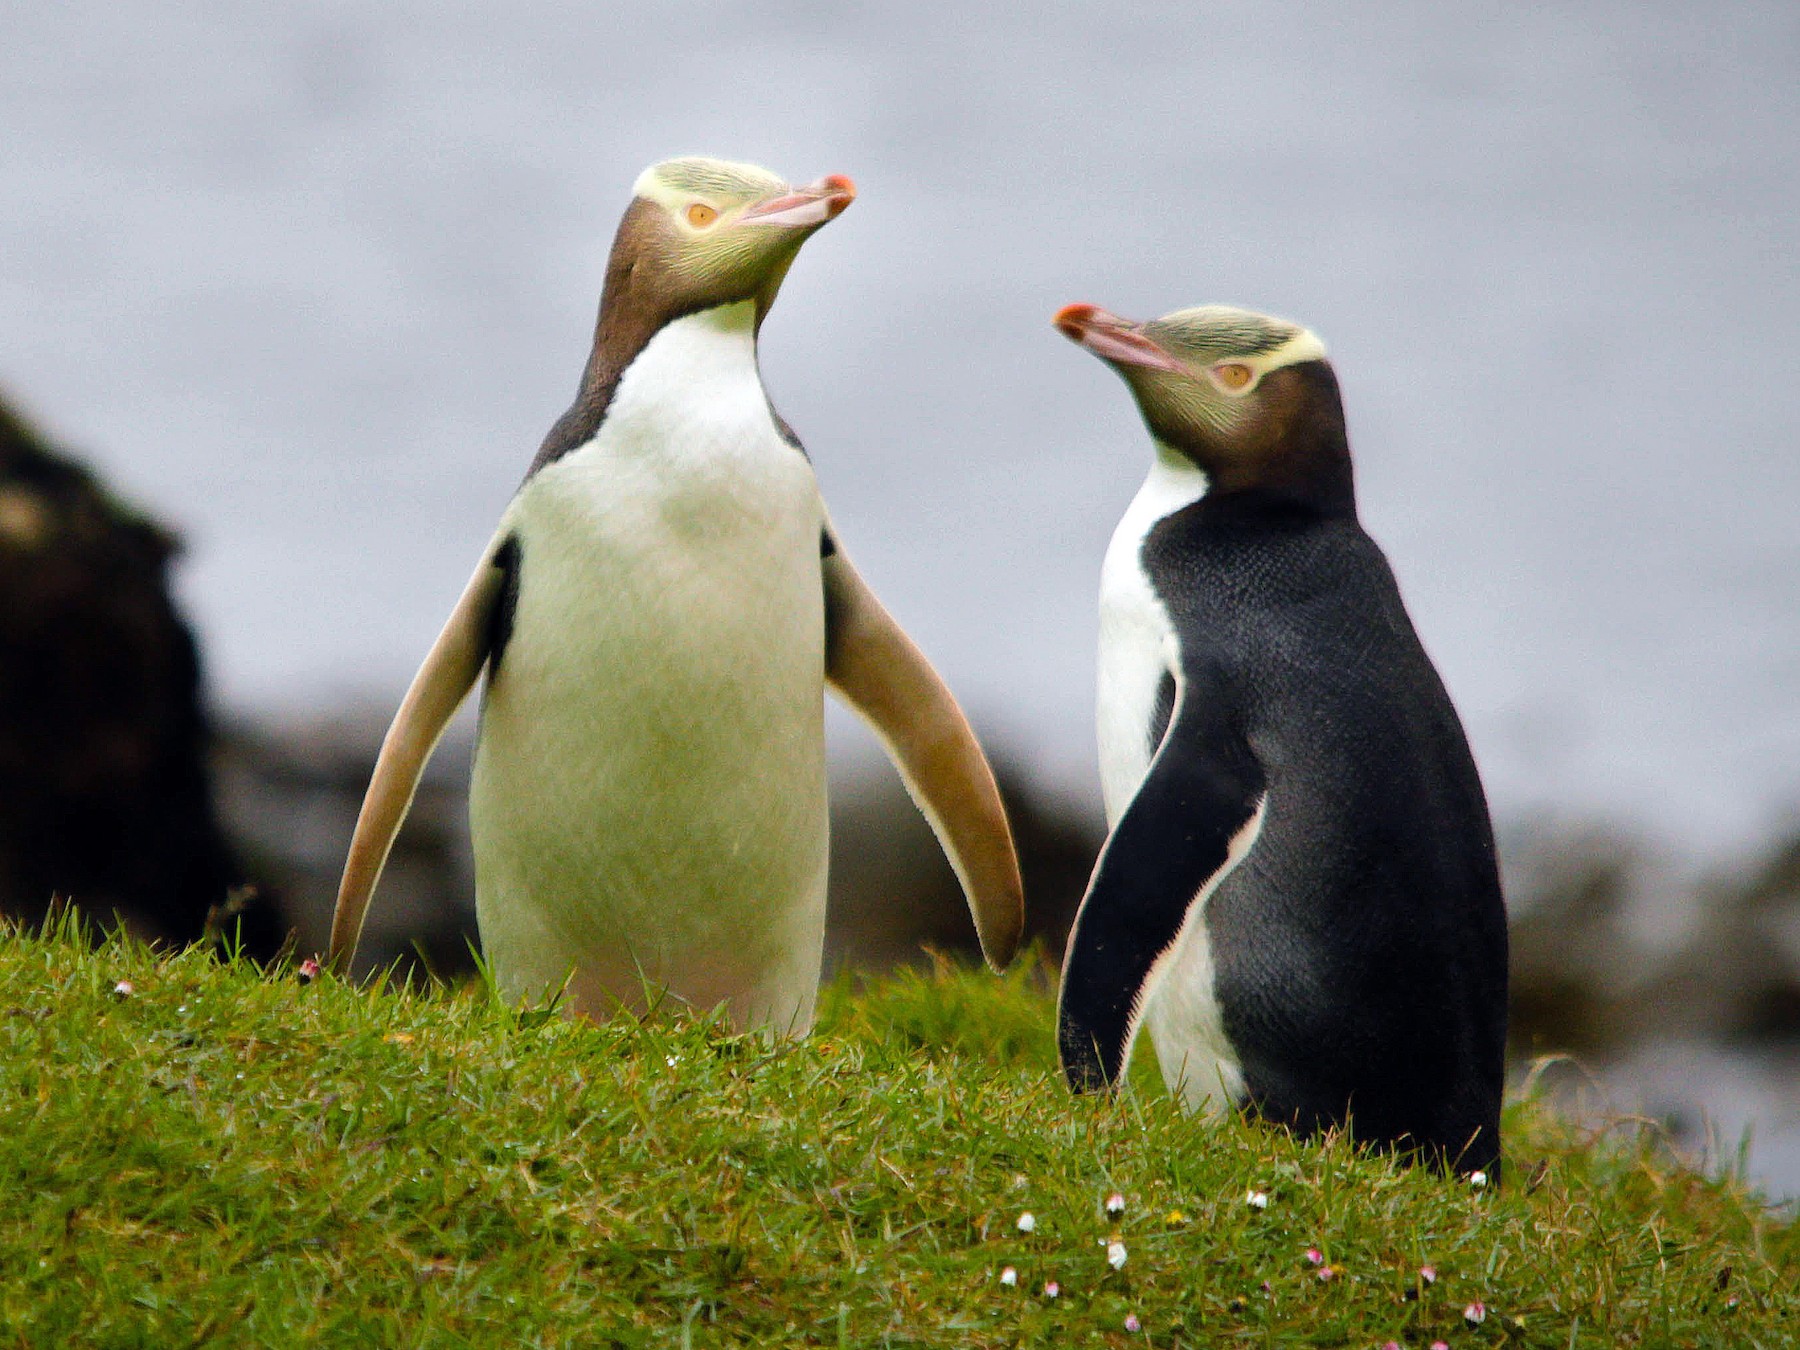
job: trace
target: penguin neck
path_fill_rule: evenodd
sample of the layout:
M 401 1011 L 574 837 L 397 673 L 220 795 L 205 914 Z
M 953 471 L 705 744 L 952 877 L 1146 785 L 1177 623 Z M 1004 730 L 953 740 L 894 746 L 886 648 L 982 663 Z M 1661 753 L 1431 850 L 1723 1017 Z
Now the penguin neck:
M 686 405 L 702 390 L 748 382 L 761 386 L 756 337 L 756 307 L 754 301 L 739 301 L 679 317 L 666 324 L 648 341 L 623 373 L 613 397 L 623 413 L 628 403 L 633 414 Z
M 1357 516 L 1353 470 L 1340 425 L 1336 437 L 1303 437 L 1261 456 L 1221 454 L 1208 447 L 1180 450 L 1160 438 L 1155 439 L 1157 459 L 1148 483 L 1161 482 L 1172 488 L 1181 484 L 1200 484 L 1181 505 L 1205 498 L 1208 517 L 1223 518 L 1269 514 L 1322 519 Z
M 660 398 L 691 398 L 694 391 L 718 380 L 741 380 L 747 373 L 762 382 L 756 363 L 756 331 L 762 324 L 756 301 L 735 301 L 674 316 L 639 344 L 612 382 L 612 402 L 631 386 L 635 398 L 644 398 L 643 385 L 650 385 Z
M 1159 438 L 1152 438 L 1153 456 L 1150 469 L 1133 504 L 1133 511 L 1149 516 L 1151 520 L 1160 519 L 1206 498 L 1212 485 L 1209 475 L 1188 456 Z
M 741 378 L 745 372 L 757 373 L 757 334 L 761 319 L 755 300 L 739 300 L 674 316 L 637 344 L 635 350 L 619 366 L 619 374 L 612 379 L 614 399 L 627 383 L 642 384 L 644 374 L 654 370 L 658 383 L 687 381 L 698 388 L 716 378 Z
M 646 331 L 628 316 L 616 320 L 604 302 L 593 352 L 576 402 L 550 431 L 526 477 L 593 440 L 609 419 L 625 386 L 641 386 L 651 402 L 688 397 L 708 380 L 750 378 L 761 388 L 757 359 L 757 335 L 766 305 L 757 299 L 745 299 L 680 313 Z
M 1207 475 L 1187 457 L 1158 441 L 1153 441 L 1154 455 L 1149 472 L 1127 508 L 1115 531 L 1114 545 L 1125 550 L 1121 557 L 1129 559 L 1129 566 L 1135 568 L 1137 553 L 1143 539 L 1160 521 L 1204 499 L 1210 486 Z M 1112 556 L 1109 552 L 1108 566 L 1112 566 Z
M 625 370 L 616 387 L 607 416 L 596 438 L 611 454 L 630 453 L 633 448 L 660 456 L 677 447 L 684 459 L 700 453 L 719 426 L 766 427 L 771 441 L 777 434 L 758 366 L 753 302 L 742 301 L 693 313 L 664 324 Z

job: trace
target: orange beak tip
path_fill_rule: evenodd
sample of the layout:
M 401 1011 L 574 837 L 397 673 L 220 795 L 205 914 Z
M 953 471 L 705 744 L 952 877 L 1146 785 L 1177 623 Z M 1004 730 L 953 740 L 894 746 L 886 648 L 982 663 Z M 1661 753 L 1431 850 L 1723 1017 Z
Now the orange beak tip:
M 818 185 L 824 196 L 829 219 L 834 219 L 853 203 L 858 193 L 854 181 L 846 175 L 832 174 L 822 179 Z
M 1088 323 L 1097 311 L 1097 306 L 1085 303 L 1071 303 L 1059 309 L 1053 317 L 1053 325 L 1069 338 L 1078 341 L 1083 337 Z

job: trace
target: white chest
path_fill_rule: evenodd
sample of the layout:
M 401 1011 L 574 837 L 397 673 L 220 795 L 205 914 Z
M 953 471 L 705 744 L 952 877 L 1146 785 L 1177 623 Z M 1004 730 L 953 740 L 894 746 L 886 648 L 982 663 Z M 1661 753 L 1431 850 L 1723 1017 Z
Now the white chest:
M 566 531 L 573 537 L 597 530 L 640 558 L 685 545 L 699 549 L 734 544 L 740 534 L 793 524 L 797 506 L 816 508 L 817 488 L 805 456 L 779 434 L 757 367 L 751 303 L 747 302 L 685 317 L 662 329 L 625 371 L 597 437 L 540 471 L 521 492 L 512 510 L 521 525 L 540 535 Z M 798 514 L 822 518 L 822 512 L 811 508 Z
M 661 330 L 625 372 L 596 439 L 542 469 L 520 492 L 501 527 L 521 536 L 524 577 L 515 644 L 561 664 L 603 669 L 628 655 L 634 668 L 665 662 L 673 675 L 710 676 L 709 659 L 731 660 L 746 641 L 758 647 L 800 622 L 799 640 L 816 624 L 805 620 L 820 607 L 818 546 L 824 514 L 813 473 L 803 454 L 778 432 L 756 365 L 751 306 L 747 303 L 686 317 Z
M 1161 519 L 1204 496 L 1207 484 L 1204 472 L 1160 446 L 1153 468 L 1116 528 L 1103 565 L 1100 601 L 1100 631 L 1097 688 L 1097 730 L 1103 795 L 1109 828 L 1116 826 L 1148 769 L 1154 748 L 1148 742 L 1158 689 L 1165 677 L 1179 669 L 1179 641 L 1168 612 L 1153 590 L 1141 559 L 1144 538 Z
M 583 1008 L 641 996 L 646 977 L 703 1008 L 725 1000 L 741 1023 L 807 1024 L 823 932 L 826 829 L 823 727 L 824 616 L 819 547 L 824 511 L 809 463 L 777 430 L 757 369 L 749 305 L 691 316 L 666 326 L 626 370 L 596 438 L 539 471 L 521 490 L 500 526 L 519 540 L 521 579 L 512 637 L 487 694 L 470 798 L 482 938 L 503 988 L 528 993 L 578 971 L 572 995 Z
M 823 680 L 823 611 L 819 553 L 823 508 L 809 463 L 777 430 L 756 366 L 751 306 L 746 303 L 683 318 L 661 330 L 626 371 L 596 439 L 540 470 L 517 496 L 500 528 L 520 538 L 522 579 L 513 635 L 489 702 L 498 723 L 502 705 L 525 707 L 542 727 L 580 736 L 630 737 L 656 711 L 665 734 L 671 724 L 698 733 L 715 717 L 731 732 L 751 707 L 764 722 L 807 707 L 816 721 Z

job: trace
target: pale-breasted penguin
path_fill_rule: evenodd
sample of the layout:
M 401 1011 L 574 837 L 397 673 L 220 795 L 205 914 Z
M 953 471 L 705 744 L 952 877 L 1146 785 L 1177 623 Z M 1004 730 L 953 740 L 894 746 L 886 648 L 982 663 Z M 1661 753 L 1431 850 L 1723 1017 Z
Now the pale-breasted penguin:
M 1068 306 L 1055 325 L 1124 376 L 1155 442 L 1151 473 L 1116 530 L 1103 567 L 1097 709 L 1104 800 L 1111 831 L 1068 941 L 1059 1009 L 1059 1048 L 1066 1076 L 1078 1091 L 1117 1085 L 1140 1025 L 1148 1025 L 1165 1080 L 1194 1108 L 1236 1103 L 1307 1132 L 1348 1123 L 1356 1137 L 1418 1152 L 1462 1170 L 1493 1169 L 1498 1157 L 1507 989 L 1507 935 L 1490 822 L 1480 780 L 1457 715 L 1410 622 L 1386 559 L 1359 524 L 1339 388 L 1321 342 L 1305 328 L 1239 309 L 1206 306 L 1135 324 L 1088 305 Z
M 875 727 L 962 878 L 986 957 L 997 968 L 1011 959 L 1022 925 L 1022 891 L 1011 837 L 990 768 L 949 691 L 853 569 L 833 533 L 808 458 L 767 397 L 757 365 L 757 332 L 801 243 L 854 200 L 852 182 L 836 175 L 797 190 L 756 166 L 683 157 L 646 170 L 619 227 L 607 268 L 595 340 L 574 406 L 554 425 L 389 730 L 354 835 L 334 916 L 330 956 L 340 965 L 353 950 L 370 897 L 426 759 L 450 716 L 486 668 L 470 803 L 481 944 L 501 991 L 518 998 L 565 990 L 565 1007 L 594 1018 L 669 996 L 703 1010 L 723 1005 L 734 1025 L 799 1034 L 811 1025 L 821 962 L 826 899 L 827 827 L 823 694 L 828 683 Z

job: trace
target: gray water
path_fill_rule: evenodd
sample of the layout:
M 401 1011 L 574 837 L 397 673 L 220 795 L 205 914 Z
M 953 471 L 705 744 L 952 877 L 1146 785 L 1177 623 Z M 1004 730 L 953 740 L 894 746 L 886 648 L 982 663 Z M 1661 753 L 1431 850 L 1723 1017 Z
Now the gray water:
M 1301 318 L 1327 339 L 1345 387 L 1366 522 L 1390 552 L 1414 614 L 1464 714 L 1499 814 L 1603 815 L 1697 859 L 1741 853 L 1800 812 L 1800 267 L 1800 7 L 1767 5 L 1384 6 L 701 6 L 19 3 L 0 15 L 0 384 L 190 538 L 181 582 L 223 703 L 279 713 L 395 699 L 449 608 L 540 436 L 568 401 L 585 354 L 610 232 L 642 164 L 690 150 L 755 159 L 799 179 L 848 171 L 862 199 L 806 248 L 764 333 L 764 372 L 778 405 L 806 439 L 847 546 L 984 725 L 1072 793 L 1092 800 L 1093 595 L 1104 542 L 1147 463 L 1143 434 L 1116 378 L 1050 330 L 1053 309 L 1085 299 L 1140 317 L 1215 299 Z

